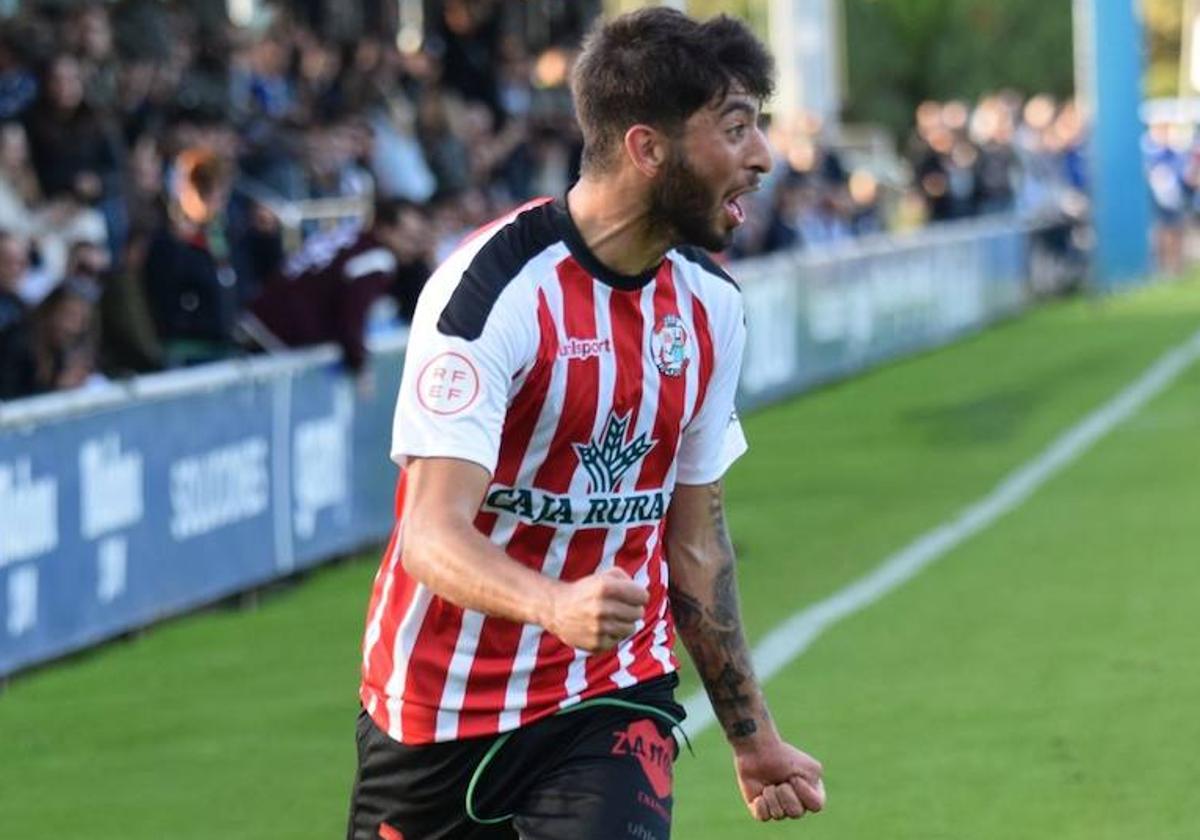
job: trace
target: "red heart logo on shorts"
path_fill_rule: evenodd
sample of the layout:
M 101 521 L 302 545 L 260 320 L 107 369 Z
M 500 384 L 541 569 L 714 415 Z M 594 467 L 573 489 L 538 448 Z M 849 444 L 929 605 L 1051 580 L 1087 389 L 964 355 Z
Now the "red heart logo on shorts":
M 655 794 L 661 799 L 670 795 L 672 787 L 674 748 L 673 741 L 668 737 L 661 734 L 654 723 L 648 720 L 639 720 L 630 724 L 623 730 L 618 730 L 613 733 L 615 739 L 612 755 L 632 755 L 637 759 Z

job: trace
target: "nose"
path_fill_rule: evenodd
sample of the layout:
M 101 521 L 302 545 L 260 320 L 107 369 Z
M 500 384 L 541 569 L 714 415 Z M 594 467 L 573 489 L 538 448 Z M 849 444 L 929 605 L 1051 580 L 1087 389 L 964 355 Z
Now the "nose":
M 765 135 L 761 128 L 755 126 L 746 162 L 746 167 L 756 171 L 761 175 L 770 171 L 773 166 L 773 158 L 769 144 Z

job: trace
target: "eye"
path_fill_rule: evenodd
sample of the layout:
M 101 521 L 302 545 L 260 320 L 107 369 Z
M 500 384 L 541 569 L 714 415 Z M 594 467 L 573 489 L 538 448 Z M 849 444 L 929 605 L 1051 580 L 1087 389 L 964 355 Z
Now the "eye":
M 747 130 L 747 125 L 744 123 L 737 123 L 727 129 L 727 133 L 732 140 L 739 141 L 744 137 Z

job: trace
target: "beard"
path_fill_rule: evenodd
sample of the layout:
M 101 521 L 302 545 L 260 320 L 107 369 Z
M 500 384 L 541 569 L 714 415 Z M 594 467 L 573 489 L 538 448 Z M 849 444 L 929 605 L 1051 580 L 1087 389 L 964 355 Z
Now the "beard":
M 651 196 L 649 219 L 652 225 L 666 232 L 671 241 L 698 246 L 713 252 L 723 251 L 731 244 L 733 231 L 720 229 L 714 219 L 720 202 L 704 179 L 690 164 L 681 148 L 676 146 L 667 162 L 661 180 L 655 184 Z

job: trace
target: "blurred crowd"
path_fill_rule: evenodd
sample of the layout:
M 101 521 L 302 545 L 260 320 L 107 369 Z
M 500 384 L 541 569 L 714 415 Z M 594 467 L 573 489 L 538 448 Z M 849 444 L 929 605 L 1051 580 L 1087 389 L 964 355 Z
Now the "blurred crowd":
M 736 256 L 750 256 L 795 247 L 826 248 L 866 234 L 908 231 L 928 224 L 1002 213 L 1013 214 L 1030 221 L 1075 223 L 1086 217 L 1088 205 L 1084 158 L 1085 124 L 1075 102 L 1058 102 L 1044 93 L 1027 98 L 1008 91 L 982 97 L 972 105 L 962 101 L 924 102 L 915 110 L 913 130 L 903 149 L 903 159 L 893 162 L 876 150 L 859 149 L 845 137 L 834 138 L 821 121 L 810 116 L 771 126 L 771 140 L 780 158 L 735 245 Z
M 407 315 L 428 272 L 469 230 L 535 194 L 562 195 L 576 170 L 581 146 L 565 84 L 571 53 L 548 42 L 534 55 L 512 27 L 513 5 L 483 0 L 446 0 L 424 24 L 415 49 L 400 50 L 393 19 L 389 36 L 320 37 L 310 2 L 277 3 L 253 27 L 232 27 L 224 13 L 203 15 L 203 4 L 126 0 L 118 4 L 34 5 L 0 24 L 0 400 L 72 387 L 91 381 L 229 357 L 247 348 L 291 343 L 268 330 L 280 283 L 328 320 L 308 331 L 303 340 L 342 340 L 349 358 L 379 311 Z M 369 288 L 348 312 L 321 305 L 330 272 Z M 563 43 L 576 43 L 586 22 L 567 9 Z M 374 4 L 379 14 L 395 13 L 394 4 Z M 390 30 L 365 20 L 364 32 Z M 373 223 L 370 207 L 388 217 Z M 348 264 L 351 250 L 365 258 Z
M 370 325 L 409 317 L 427 273 L 471 230 L 532 196 L 562 196 L 576 175 L 582 146 L 566 85 L 575 45 L 598 4 L 541 4 L 565 16 L 534 40 L 512 22 L 535 6 L 486 0 L 443 0 L 408 41 L 396 22 L 361 20 L 359 34 L 334 36 L 302 0 L 271 4 L 252 26 L 231 26 L 223 4 L 126 0 L 31 6 L 0 24 L 0 401 L 244 353 L 328 341 L 340 342 L 350 369 L 361 370 Z M 774 121 L 768 129 L 779 159 L 763 190 L 748 200 L 747 217 L 728 256 L 735 258 L 797 248 L 824 248 L 864 235 L 991 213 L 1017 212 L 1029 217 L 1083 216 L 1087 203 L 1081 156 L 1083 123 L 1073 104 L 1001 93 L 976 102 L 923 103 L 904 158 L 889 162 L 848 142 L 813 117 Z M 353 9 L 395 14 L 396 4 L 362 3 Z

